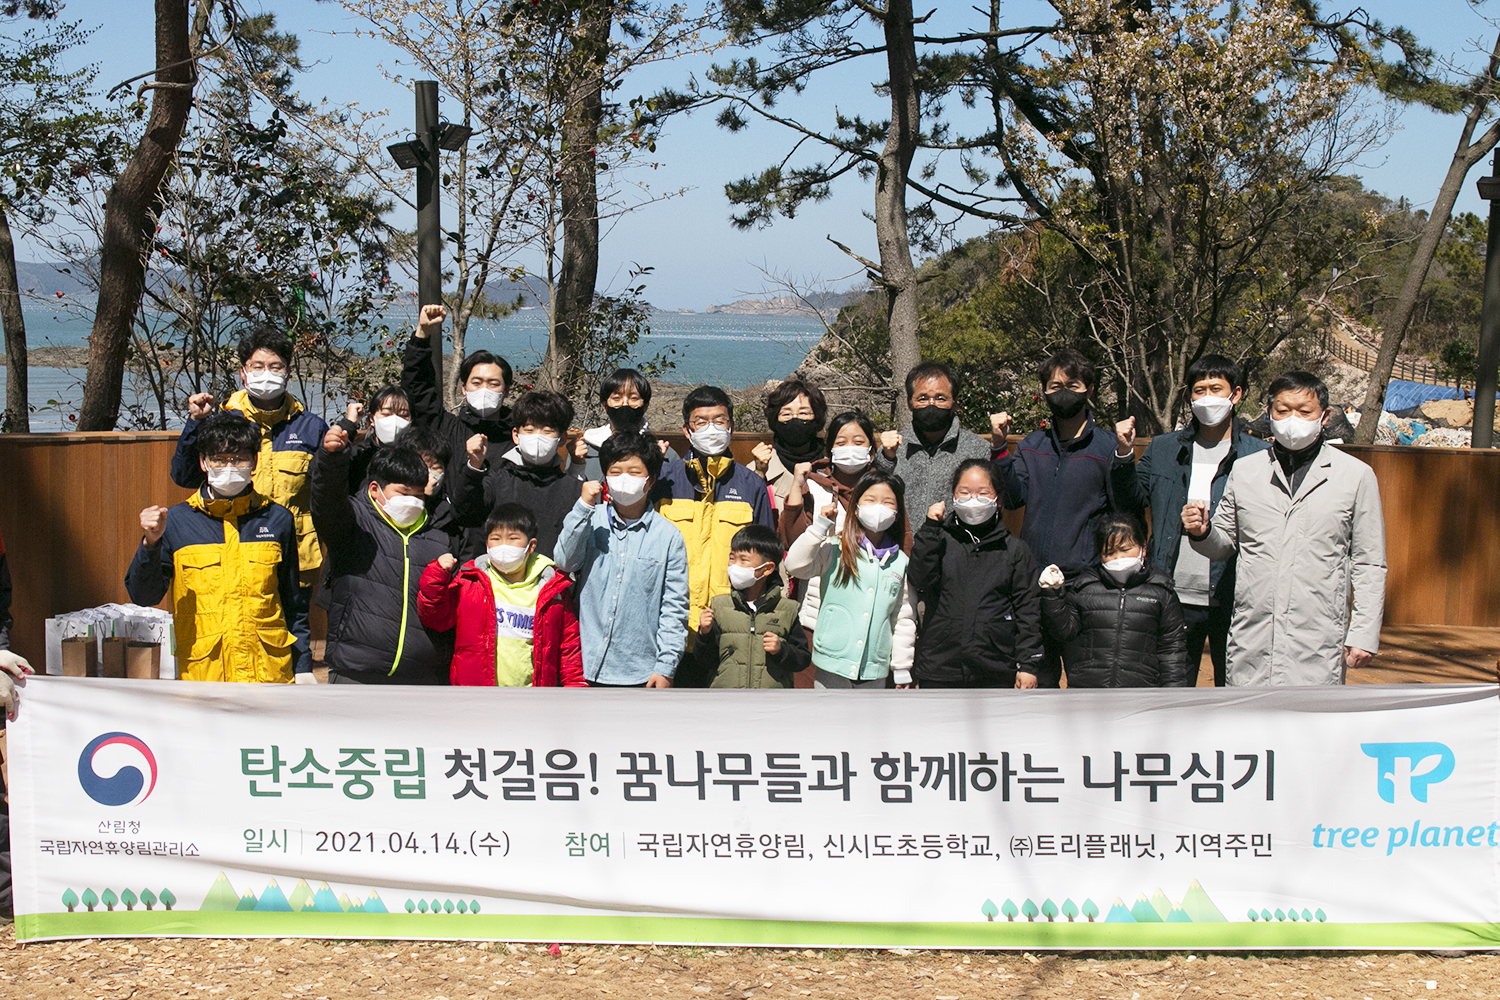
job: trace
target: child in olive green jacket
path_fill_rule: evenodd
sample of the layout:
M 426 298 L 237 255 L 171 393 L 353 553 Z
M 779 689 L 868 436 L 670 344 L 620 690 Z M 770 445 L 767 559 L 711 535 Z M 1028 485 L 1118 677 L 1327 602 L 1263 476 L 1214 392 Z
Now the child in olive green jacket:
M 810 664 L 810 656 L 806 636 L 798 619 L 799 603 L 784 595 L 778 572 L 783 552 L 777 532 L 761 525 L 748 525 L 732 538 L 728 567 L 731 592 L 713 597 L 698 618 L 696 645 L 692 654 L 694 679 L 698 686 L 738 689 L 793 688 L 795 674 Z

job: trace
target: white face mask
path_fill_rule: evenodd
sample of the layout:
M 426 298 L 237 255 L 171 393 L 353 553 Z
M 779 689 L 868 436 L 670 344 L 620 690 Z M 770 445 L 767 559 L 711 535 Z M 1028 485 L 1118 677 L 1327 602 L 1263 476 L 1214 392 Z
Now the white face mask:
M 1287 450 L 1295 452 L 1303 450 L 1313 444 L 1318 438 L 1322 429 L 1322 420 L 1308 420 L 1294 416 L 1278 420 L 1272 418 L 1271 423 L 1273 435 L 1277 443 Z
M 1143 559 L 1140 555 L 1136 557 L 1120 558 L 1105 561 L 1102 565 L 1104 570 L 1118 583 L 1123 584 L 1140 570 L 1143 564 Z
M 394 495 L 387 498 L 381 506 L 386 516 L 396 525 L 403 528 L 408 527 L 416 522 L 422 515 L 425 510 L 425 504 L 422 498 L 401 495 Z
M 521 568 L 528 556 L 528 546 L 501 545 L 490 547 L 486 550 L 492 565 L 504 573 L 512 573 Z
M 253 468 L 225 467 L 223 468 L 210 468 L 205 470 L 208 483 L 216 494 L 226 497 L 238 496 L 246 490 L 251 483 L 253 476 Z
M 393 442 L 399 433 L 412 423 L 409 419 L 395 414 L 374 416 L 372 423 L 378 442 L 382 444 L 389 444 Z
M 715 425 L 708 425 L 687 435 L 692 446 L 700 455 L 711 457 L 721 455 L 728 449 L 731 439 L 731 430 Z
M 954 505 L 955 511 L 959 520 L 968 525 L 977 525 L 985 523 L 994 517 L 997 509 L 997 499 L 990 497 L 975 497 L 955 500 Z
M 466 392 L 465 397 L 468 405 L 481 417 L 489 417 L 494 415 L 500 408 L 505 397 L 505 393 L 486 388 L 481 388 Z
M 257 402 L 271 402 L 283 395 L 286 389 L 288 378 L 287 374 L 263 370 L 249 372 L 245 379 L 245 387 L 251 398 Z
M 1191 410 L 1196 419 L 1204 426 L 1216 427 L 1232 414 L 1234 406 L 1233 402 L 1227 397 L 1209 395 L 1191 401 Z
M 830 456 L 831 463 L 839 470 L 851 474 L 861 472 L 870 465 L 871 459 L 869 446 L 837 446 L 831 449 Z
M 857 517 L 862 526 L 870 532 L 880 533 L 891 527 L 896 519 L 896 510 L 881 504 L 872 503 L 862 505 L 857 508 Z
M 606 481 L 612 502 L 627 506 L 632 505 L 645 498 L 649 479 L 645 477 L 630 475 L 607 476 Z
M 744 590 L 753 586 L 757 579 L 759 567 L 750 567 L 734 564 L 727 566 L 728 581 L 734 590 Z
M 526 465 L 546 465 L 555 459 L 560 439 L 556 436 L 530 433 L 520 433 L 517 437 L 516 445 Z

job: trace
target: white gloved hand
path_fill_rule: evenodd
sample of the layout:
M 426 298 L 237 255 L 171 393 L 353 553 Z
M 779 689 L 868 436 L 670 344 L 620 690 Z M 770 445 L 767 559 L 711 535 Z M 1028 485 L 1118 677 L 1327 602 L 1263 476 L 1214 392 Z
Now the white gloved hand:
M 1046 590 L 1054 590 L 1062 588 L 1065 582 L 1064 574 L 1056 564 L 1047 566 L 1042 572 L 1039 581 L 1039 588 Z
M 9 650 L 0 650 L 0 670 L 17 678 L 34 673 L 33 669 L 26 659 Z
M 314 673 L 310 672 L 298 673 L 294 674 L 294 683 L 299 684 L 317 684 L 318 682 Z

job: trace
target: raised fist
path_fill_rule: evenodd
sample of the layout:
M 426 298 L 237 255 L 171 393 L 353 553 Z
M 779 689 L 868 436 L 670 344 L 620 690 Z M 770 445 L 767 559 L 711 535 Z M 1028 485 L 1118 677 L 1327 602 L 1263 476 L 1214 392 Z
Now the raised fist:
M 708 608 L 704 608 L 700 613 L 698 625 L 698 632 L 701 634 L 707 634 L 711 631 L 715 619 L 713 611 Z
M 888 459 L 894 459 L 902 442 L 902 437 L 899 431 L 893 430 L 887 430 L 880 433 L 880 446 Z
M 486 460 L 488 440 L 484 434 L 477 434 L 467 439 L 465 446 L 471 467 L 477 471 L 482 469 Z
M 167 508 L 153 505 L 142 510 L 140 517 L 140 523 L 148 546 L 154 547 L 160 542 L 165 530 L 167 518 Z
M 772 445 L 768 442 L 762 441 L 756 444 L 752 450 L 752 455 L 755 471 L 762 473 L 766 470 L 774 453 Z
M 187 401 L 189 418 L 196 421 L 204 419 L 213 413 L 216 406 L 216 402 L 212 394 L 205 392 L 192 394 Z
M 357 401 L 351 401 L 347 404 L 346 411 L 346 419 L 351 423 L 358 425 L 360 421 L 363 411 L 363 404 Z
M 830 502 L 822 507 L 819 514 L 824 518 L 830 521 L 836 521 L 837 509 L 837 502 Z
M 1011 417 L 1008 412 L 1001 412 L 989 415 L 992 439 L 992 446 L 997 449 L 1003 449 L 1006 445 L 1012 422 Z
M 1201 538 L 1208 533 L 1209 521 L 1206 502 L 1202 500 L 1190 500 L 1184 507 L 1182 511 L 1183 531 L 1192 538 Z
M 1048 565 L 1042 572 L 1039 581 L 1039 587 L 1044 590 L 1056 590 L 1062 588 L 1065 582 L 1064 574 L 1056 564 Z
M 1116 423 L 1115 429 L 1118 439 L 1117 456 L 1123 457 L 1127 456 L 1132 452 L 1136 438 L 1136 418 L 1132 416 Z
M 422 305 L 419 316 L 417 330 L 417 336 L 422 339 L 428 339 L 435 333 L 440 331 L 447 314 L 445 307 L 439 304 Z
M 323 449 L 330 454 L 336 454 L 348 448 L 350 442 L 348 432 L 341 427 L 335 426 L 329 428 L 323 439 Z
M 945 502 L 939 500 L 929 508 L 927 513 L 927 517 L 932 520 L 942 520 L 945 512 Z
M 438 565 L 446 572 L 451 574 L 458 564 L 457 559 L 450 553 L 444 553 L 437 558 Z
M 588 444 L 581 435 L 575 441 L 573 447 L 573 457 L 579 461 L 587 460 Z
M 582 485 L 580 498 L 587 506 L 592 507 L 596 505 L 602 495 L 603 485 L 600 481 L 587 481 Z
M 779 654 L 782 648 L 782 640 L 780 636 L 774 633 L 769 632 L 764 634 L 763 641 L 763 649 L 766 654 L 771 655 Z

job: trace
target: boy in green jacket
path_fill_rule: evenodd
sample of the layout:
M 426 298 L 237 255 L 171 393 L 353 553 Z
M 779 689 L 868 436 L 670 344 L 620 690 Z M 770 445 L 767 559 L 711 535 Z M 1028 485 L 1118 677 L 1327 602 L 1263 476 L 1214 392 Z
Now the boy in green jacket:
M 774 530 L 754 523 L 739 530 L 732 538 L 727 570 L 732 591 L 713 597 L 699 616 L 696 645 L 692 654 L 698 686 L 736 689 L 793 688 L 795 673 L 809 665 L 810 655 L 806 636 L 798 619 L 799 603 L 784 594 L 778 572 L 783 553 L 779 537 Z

